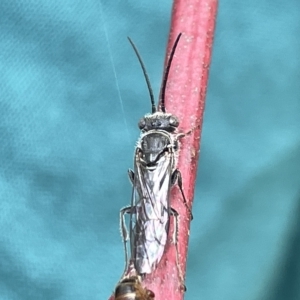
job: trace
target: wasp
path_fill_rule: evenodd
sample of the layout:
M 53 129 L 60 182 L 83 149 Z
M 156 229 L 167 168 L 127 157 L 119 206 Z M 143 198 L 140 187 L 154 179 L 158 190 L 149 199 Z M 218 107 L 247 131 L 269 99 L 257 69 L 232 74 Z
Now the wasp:
M 148 289 L 143 287 L 140 280 L 137 276 L 130 276 L 132 277 L 125 278 L 120 281 L 115 290 L 115 300 L 154 300 L 155 295 L 154 292 Z
M 191 210 L 188 205 L 183 191 L 181 173 L 176 167 L 179 147 L 179 140 L 189 133 L 178 133 L 179 120 L 175 115 L 166 112 L 165 105 L 165 93 L 168 76 L 171 65 L 177 45 L 181 36 L 180 32 L 172 48 L 170 55 L 164 74 L 159 103 L 156 107 L 150 82 L 144 65 L 136 47 L 129 37 L 128 38 L 140 62 L 149 91 L 152 109 L 151 113 L 146 115 L 140 120 L 138 124 L 141 134 L 136 146 L 134 157 L 134 170 L 128 170 L 129 178 L 133 187 L 131 205 L 123 208 L 120 212 L 120 220 L 125 252 L 125 274 L 130 262 L 134 267 L 139 275 L 149 274 L 156 268 L 162 257 L 167 241 L 170 222 L 170 215 L 174 216 L 174 240 L 176 249 L 177 265 L 181 281 L 183 284 L 183 276 L 178 261 L 178 247 L 177 243 L 178 229 L 178 212 L 170 206 L 170 191 L 172 186 L 177 183 L 181 193 L 183 201 L 192 218 Z M 125 214 L 130 214 L 129 229 L 129 233 L 126 225 Z M 130 259 L 128 260 L 127 240 L 130 240 Z

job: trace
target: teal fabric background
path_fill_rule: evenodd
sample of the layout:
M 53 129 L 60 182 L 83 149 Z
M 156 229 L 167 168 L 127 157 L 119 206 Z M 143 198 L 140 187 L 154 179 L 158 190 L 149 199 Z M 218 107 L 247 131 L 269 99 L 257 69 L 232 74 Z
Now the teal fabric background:
M 125 36 L 130 36 L 138 47 L 147 67 L 156 96 L 159 90 L 170 19 L 171 1 L 134 1 L 66 0 L 62 1 L 0 0 L 0 141 L 0 300 L 7 300 L 84 300 L 108 299 L 123 270 L 124 261 L 118 221 L 119 209 L 129 203 L 131 190 L 126 171 L 132 164 L 134 146 L 139 134 L 137 123 L 140 117 L 150 110 L 149 98 L 140 66 Z M 300 196 L 299 192 L 300 168 L 300 37 L 300 1 L 259 0 L 245 1 L 227 0 L 220 2 L 204 122 L 200 160 L 193 214 L 188 262 L 186 299 L 225 300 L 300 300 Z

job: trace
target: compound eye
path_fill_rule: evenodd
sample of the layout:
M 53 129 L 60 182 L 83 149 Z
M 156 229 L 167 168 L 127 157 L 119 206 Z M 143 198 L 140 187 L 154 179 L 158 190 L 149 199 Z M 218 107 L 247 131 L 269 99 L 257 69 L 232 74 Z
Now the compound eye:
M 179 123 L 178 119 L 174 116 L 171 116 L 169 119 L 169 124 L 174 127 L 178 127 Z
M 146 122 L 144 118 L 143 118 L 139 121 L 138 125 L 140 130 L 141 128 L 141 130 L 144 129 L 145 125 L 146 127 Z

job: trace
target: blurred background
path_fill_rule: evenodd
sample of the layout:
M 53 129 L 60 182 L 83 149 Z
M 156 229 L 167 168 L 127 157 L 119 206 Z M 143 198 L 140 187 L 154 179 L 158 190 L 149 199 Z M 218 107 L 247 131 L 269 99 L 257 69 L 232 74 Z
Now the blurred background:
M 123 271 L 124 259 L 119 227 L 119 209 L 129 203 L 131 191 L 126 169 L 132 167 L 134 146 L 139 135 L 137 122 L 150 108 L 148 93 L 138 62 L 126 38 L 130 36 L 136 44 L 146 65 L 156 96 L 159 90 L 168 35 L 172 1 L 143 1 L 68 0 L 62 1 L 0 0 L 0 142 L 0 300 L 56 299 L 61 300 L 108 299 Z M 247 1 L 228 0 L 220 1 L 202 135 L 200 159 L 193 213 L 186 283 L 188 290 L 184 299 L 227 300 L 300 300 L 300 116 L 300 1 L 259 0 Z

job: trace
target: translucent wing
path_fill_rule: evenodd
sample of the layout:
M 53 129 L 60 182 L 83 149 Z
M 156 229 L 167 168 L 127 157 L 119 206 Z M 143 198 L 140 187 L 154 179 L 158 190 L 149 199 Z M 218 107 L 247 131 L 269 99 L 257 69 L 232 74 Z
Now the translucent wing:
M 132 205 L 135 206 L 135 214 L 132 214 L 130 227 L 131 229 L 131 257 L 134 262 L 135 268 L 139 274 L 150 273 L 154 270 L 162 257 L 167 240 L 169 225 L 170 208 L 169 201 L 169 196 L 171 184 L 171 179 L 174 162 L 174 154 L 170 152 L 169 147 L 165 147 L 164 151 L 160 151 L 152 165 L 145 163 L 140 153 L 140 149 L 137 147 L 135 158 L 135 173 L 133 187 L 133 201 Z

